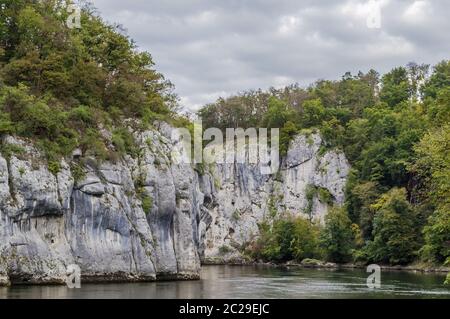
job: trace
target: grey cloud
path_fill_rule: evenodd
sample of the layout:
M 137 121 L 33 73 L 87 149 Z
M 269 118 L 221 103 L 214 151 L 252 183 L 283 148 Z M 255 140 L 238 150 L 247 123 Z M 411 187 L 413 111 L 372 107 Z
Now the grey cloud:
M 300 0 L 149 0 L 93 0 L 94 4 L 106 20 L 123 24 L 142 50 L 148 50 L 153 56 L 159 70 L 176 85 L 176 90 L 187 109 L 194 110 L 206 103 L 213 102 L 217 97 L 229 95 L 247 89 L 265 88 L 296 82 L 306 85 L 320 78 L 336 79 L 346 72 L 368 71 L 371 67 L 383 73 L 398 65 L 403 65 L 412 60 L 434 64 L 447 57 L 450 50 L 449 20 L 447 16 L 450 8 L 450 1 L 441 0 L 376 0 L 382 4 L 382 29 L 369 29 L 366 25 L 368 0 L 326 1 Z

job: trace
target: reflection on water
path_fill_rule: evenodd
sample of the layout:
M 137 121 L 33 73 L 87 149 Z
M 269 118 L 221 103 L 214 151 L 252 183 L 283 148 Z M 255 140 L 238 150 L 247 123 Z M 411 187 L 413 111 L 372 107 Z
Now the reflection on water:
M 335 271 L 306 269 L 286 270 L 260 266 L 205 266 L 202 271 L 202 280 L 186 282 L 167 282 L 120 284 L 83 284 L 81 289 L 69 289 L 63 286 L 22 286 L 10 288 L 0 288 L 0 298 L 138 298 L 142 299 L 151 298 L 163 299 L 168 298 L 198 299 L 207 298 L 246 298 L 250 299 L 271 298 L 425 298 L 450 298 L 450 290 L 443 286 L 445 275 L 411 273 L 403 272 L 382 272 L 382 289 L 374 290 L 367 288 L 366 283 L 367 274 L 362 270 Z

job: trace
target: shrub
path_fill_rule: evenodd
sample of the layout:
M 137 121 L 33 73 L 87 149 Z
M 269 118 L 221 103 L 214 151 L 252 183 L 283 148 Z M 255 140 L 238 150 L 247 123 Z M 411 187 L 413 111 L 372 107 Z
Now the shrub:
M 69 116 L 70 120 L 85 126 L 95 126 L 96 124 L 92 111 L 89 107 L 82 105 L 80 106 L 75 108 L 70 111 Z
M 301 261 L 307 258 L 316 258 L 321 257 L 322 253 L 319 247 L 319 238 L 320 228 L 309 221 L 303 218 L 299 217 L 294 220 L 294 233 L 292 245 L 291 245 L 294 257 L 297 261 Z
M 232 252 L 233 250 L 232 248 L 226 245 L 222 245 L 224 246 L 219 247 L 219 254 L 223 256 L 228 254 Z
M 18 169 L 19 174 L 22 176 L 24 175 L 26 171 L 25 168 L 21 167 Z
M 323 248 L 328 261 L 337 262 L 337 263 L 348 262 L 351 258 L 353 250 L 355 246 L 355 239 L 351 221 L 346 211 L 342 208 L 333 207 L 328 213 L 325 220 L 325 227 L 321 233 L 320 242 L 321 247 Z
M 373 206 L 375 214 L 373 233 L 374 239 L 366 247 L 370 262 L 381 262 L 393 264 L 405 264 L 411 262 L 417 254 L 420 239 L 417 235 L 416 223 L 417 217 L 413 208 L 406 198 L 406 190 L 395 188 L 390 191 L 379 198 Z
M 2 144 L 4 143 L 0 144 L 0 153 L 8 159 L 9 158 L 14 155 L 19 156 L 24 154 L 25 153 L 25 149 L 21 146 L 14 144 Z
M 75 182 L 78 182 L 84 179 L 86 175 L 86 173 L 83 166 L 79 163 L 72 162 L 71 165 L 71 172 Z
M 436 262 L 443 263 L 450 255 L 450 213 L 442 209 L 434 212 L 429 219 L 428 224 L 424 229 L 425 244 L 420 251 L 422 259 L 429 262 Z
M 61 169 L 60 163 L 55 161 L 52 161 L 48 163 L 48 168 L 51 173 L 56 176 L 60 171 Z
M 131 132 L 125 128 L 120 128 L 113 131 L 112 140 L 113 143 L 117 151 L 122 155 L 127 154 L 134 157 L 138 155 L 138 147 L 133 136 Z
M 260 237 L 254 245 L 252 254 L 256 257 L 267 261 L 282 262 L 293 260 L 301 261 L 306 258 L 311 258 L 320 257 L 321 253 L 318 244 L 319 228 L 311 223 L 307 220 L 301 217 L 292 217 L 282 217 L 274 221 L 272 225 L 265 223 L 259 224 L 260 232 Z
M 144 212 L 144 213 L 148 215 L 151 211 L 153 207 L 153 198 L 146 194 L 142 194 L 141 196 L 142 208 Z
M 10 114 L 6 113 L 0 111 L 0 135 L 5 134 L 12 134 L 14 131 L 14 127 L 13 123 L 10 118 Z

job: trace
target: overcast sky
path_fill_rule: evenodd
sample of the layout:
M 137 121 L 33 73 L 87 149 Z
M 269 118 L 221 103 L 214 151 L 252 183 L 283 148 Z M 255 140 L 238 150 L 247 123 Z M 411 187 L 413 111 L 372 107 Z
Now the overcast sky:
M 157 69 L 175 84 L 183 106 L 190 110 L 195 110 L 206 103 L 213 102 L 220 96 L 224 97 L 248 89 L 279 87 L 297 82 L 305 86 L 319 79 L 338 79 L 347 71 L 355 73 L 373 68 L 382 73 L 395 66 L 404 65 L 410 61 L 434 64 L 441 60 L 450 58 L 450 0 L 349 0 L 345 1 L 317 0 L 107 0 L 92 0 L 106 21 L 122 24 L 141 49 L 149 51 L 153 56 Z M 381 28 L 368 28 L 368 20 L 370 26 L 377 26 L 376 7 L 373 3 L 379 3 L 381 15 Z

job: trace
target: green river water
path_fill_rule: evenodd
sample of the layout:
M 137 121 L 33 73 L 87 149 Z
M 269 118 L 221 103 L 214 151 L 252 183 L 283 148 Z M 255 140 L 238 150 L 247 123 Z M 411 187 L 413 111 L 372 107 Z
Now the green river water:
M 214 298 L 246 299 L 279 298 L 287 299 L 332 298 L 450 298 L 450 289 L 443 285 L 445 274 L 427 274 L 407 272 L 381 272 L 381 289 L 369 289 L 366 284 L 368 274 L 363 270 L 338 270 L 296 269 L 290 270 L 260 266 L 203 266 L 201 281 L 185 281 L 121 284 L 83 284 L 81 289 L 69 289 L 64 286 L 19 286 L 7 288 L 0 288 L 0 298 L 122 298 L 155 299 L 174 298 L 193 299 Z

